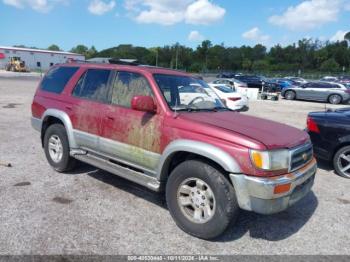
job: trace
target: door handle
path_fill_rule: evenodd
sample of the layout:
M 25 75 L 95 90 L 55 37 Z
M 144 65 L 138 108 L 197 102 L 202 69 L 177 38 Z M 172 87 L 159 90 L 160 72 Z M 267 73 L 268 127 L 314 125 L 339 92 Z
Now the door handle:
M 107 116 L 107 119 L 111 120 L 115 120 L 115 118 L 111 116 Z

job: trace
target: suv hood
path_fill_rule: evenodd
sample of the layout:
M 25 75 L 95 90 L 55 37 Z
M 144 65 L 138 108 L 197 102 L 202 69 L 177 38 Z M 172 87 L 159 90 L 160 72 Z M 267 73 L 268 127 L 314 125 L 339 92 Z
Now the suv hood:
M 198 112 L 196 113 L 185 113 L 180 115 L 182 119 L 216 127 L 219 129 L 224 129 L 253 139 L 263 144 L 269 149 L 288 148 L 292 148 L 305 143 L 310 140 L 307 133 L 294 127 L 272 121 L 250 116 L 235 112 Z M 218 133 L 218 138 L 220 138 L 219 131 Z

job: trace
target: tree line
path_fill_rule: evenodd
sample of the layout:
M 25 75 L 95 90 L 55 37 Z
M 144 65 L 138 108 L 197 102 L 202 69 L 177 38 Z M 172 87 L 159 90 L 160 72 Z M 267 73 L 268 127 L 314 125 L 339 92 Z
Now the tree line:
M 287 46 L 275 45 L 269 49 L 260 43 L 254 46 L 229 47 L 222 44 L 214 44 L 208 40 L 204 41 L 194 49 L 185 46 L 178 43 L 161 47 L 146 48 L 127 44 L 117 46 L 99 51 L 93 46 L 90 48 L 84 45 L 78 45 L 69 51 L 85 55 L 86 59 L 101 57 L 136 59 L 141 63 L 151 65 L 196 72 L 242 71 L 249 72 L 276 72 L 280 71 L 299 72 L 297 71 L 310 72 L 314 71 L 340 73 L 345 71 L 350 73 L 350 32 L 345 37 L 343 41 L 333 42 L 308 39 L 303 39 L 293 44 Z M 57 51 L 61 49 L 56 45 L 51 45 L 48 49 Z

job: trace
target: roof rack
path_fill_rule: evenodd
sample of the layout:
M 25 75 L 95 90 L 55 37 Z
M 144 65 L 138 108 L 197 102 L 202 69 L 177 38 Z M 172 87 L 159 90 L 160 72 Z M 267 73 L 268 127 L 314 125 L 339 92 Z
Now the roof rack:
M 108 60 L 110 64 L 127 65 L 135 66 L 139 66 L 141 65 L 137 60 L 129 59 L 121 59 L 113 58 Z

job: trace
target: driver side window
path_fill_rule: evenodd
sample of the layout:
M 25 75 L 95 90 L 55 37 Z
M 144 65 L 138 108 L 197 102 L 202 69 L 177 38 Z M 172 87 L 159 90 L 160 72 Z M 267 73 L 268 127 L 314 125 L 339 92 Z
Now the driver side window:
M 122 71 L 118 71 L 114 82 L 112 88 L 112 97 L 111 102 L 116 105 L 131 108 L 131 99 L 135 96 L 153 96 L 151 88 L 146 78 L 140 74 L 131 72 Z

